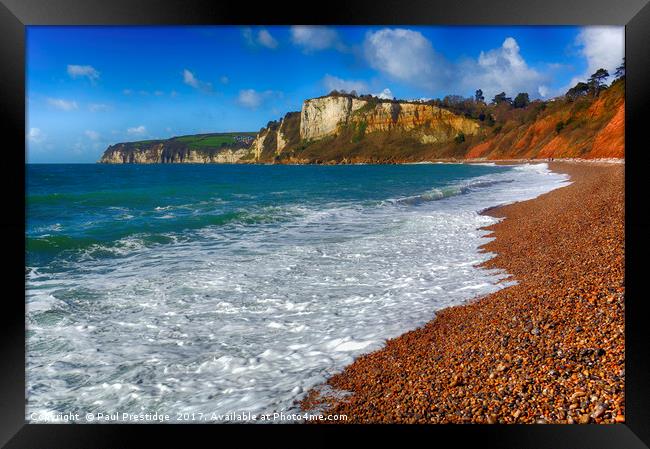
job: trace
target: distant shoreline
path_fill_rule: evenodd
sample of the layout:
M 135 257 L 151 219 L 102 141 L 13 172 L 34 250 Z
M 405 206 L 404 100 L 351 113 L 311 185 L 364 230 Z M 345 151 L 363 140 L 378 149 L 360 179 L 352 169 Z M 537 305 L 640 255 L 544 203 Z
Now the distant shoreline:
M 505 164 L 538 163 L 550 162 L 563 163 L 618 164 L 625 164 L 625 158 L 600 158 L 590 159 L 568 158 L 559 158 L 551 160 L 541 159 L 462 159 L 458 160 L 448 159 L 442 159 L 413 162 L 378 163 L 318 164 L 314 163 L 310 164 L 300 164 L 296 163 L 292 164 L 254 163 L 148 163 L 108 164 L 97 162 L 26 162 L 25 165 L 115 165 L 119 166 L 142 165 L 179 165 L 212 166 L 231 165 L 235 166 L 258 165 L 298 166 L 305 165 L 348 165 L 352 166 L 357 165 L 421 165 L 441 163 L 458 164 L 486 163 Z

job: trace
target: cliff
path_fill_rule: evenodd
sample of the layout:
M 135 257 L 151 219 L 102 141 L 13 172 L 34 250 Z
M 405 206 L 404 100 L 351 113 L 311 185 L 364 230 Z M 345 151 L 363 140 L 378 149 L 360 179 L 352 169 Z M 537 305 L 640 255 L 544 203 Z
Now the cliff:
M 444 159 L 520 159 L 577 157 L 582 158 L 624 158 L 624 79 L 619 79 L 596 96 L 586 95 L 576 98 L 559 97 L 550 101 L 534 101 L 519 109 L 508 103 L 495 105 L 468 101 L 444 107 L 433 102 L 413 102 L 382 100 L 367 96 L 333 95 L 306 100 L 300 113 L 289 113 L 281 122 L 272 122 L 258 133 L 255 150 L 249 160 L 257 162 L 292 163 L 394 163 Z
M 251 160 L 258 162 L 312 163 L 365 162 L 390 162 L 411 160 L 399 154 L 406 152 L 415 160 L 421 160 L 421 150 L 435 144 L 447 144 L 454 141 L 459 135 L 474 136 L 481 130 L 477 121 L 431 104 L 382 100 L 372 97 L 359 98 L 346 95 L 331 95 L 305 101 L 300 112 L 289 113 L 279 122 L 271 122 L 259 132 L 251 147 Z
M 164 140 L 152 140 L 135 142 L 119 143 L 108 147 L 100 159 L 100 163 L 186 163 L 233 163 L 237 162 L 249 154 L 250 143 L 253 139 L 252 133 L 216 133 L 188 136 L 182 136 Z
M 304 140 L 315 140 L 336 134 L 344 126 L 363 127 L 364 133 L 383 132 L 389 132 L 394 130 L 409 131 L 418 130 L 418 137 L 425 143 L 449 141 L 461 132 L 471 136 L 478 131 L 479 125 L 474 121 L 435 106 L 427 104 L 402 102 L 384 102 L 344 97 L 327 97 L 304 101 L 301 115 L 300 137 Z
M 367 106 L 367 101 L 347 96 L 328 96 L 319 98 L 307 100 L 303 103 L 302 109 L 300 115 L 300 138 L 303 140 L 315 140 L 337 134 L 340 126 L 344 126 L 348 124 L 353 113 Z
M 467 147 L 465 158 L 485 158 L 489 159 L 510 158 L 623 158 L 625 153 L 624 142 L 625 126 L 625 89 L 624 80 L 618 80 L 596 97 L 587 96 L 573 100 L 563 98 L 548 102 L 532 104 L 526 109 L 503 112 L 500 124 L 487 133 L 483 140 Z
M 593 158 L 624 158 L 624 79 L 619 79 L 597 95 L 588 94 L 574 98 L 560 97 L 550 101 L 535 101 L 518 108 L 511 103 L 491 104 L 464 99 L 417 102 L 383 100 L 375 97 L 338 94 L 305 100 L 300 112 L 289 112 L 280 120 L 270 122 L 257 133 L 232 133 L 177 137 L 171 139 L 115 144 L 106 150 L 100 161 L 104 163 L 388 163 L 413 162 L 440 159 L 492 159 L 568 157 Z
M 289 112 L 279 121 L 273 121 L 268 123 L 266 127 L 260 130 L 253 141 L 250 147 L 250 153 L 247 159 L 258 162 L 261 161 L 269 162 L 274 160 L 287 148 L 299 145 L 301 140 L 299 129 L 301 121 L 300 113 L 296 112 Z

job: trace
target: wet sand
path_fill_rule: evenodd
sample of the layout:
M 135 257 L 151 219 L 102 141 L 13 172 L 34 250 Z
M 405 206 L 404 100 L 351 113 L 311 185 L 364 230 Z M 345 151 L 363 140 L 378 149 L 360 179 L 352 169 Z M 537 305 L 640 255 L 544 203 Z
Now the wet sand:
M 466 304 L 441 310 L 427 325 L 388 341 L 383 349 L 360 357 L 342 372 L 327 380 L 328 387 L 352 393 L 341 399 L 312 390 L 301 404 L 304 410 L 323 410 L 327 413 L 346 414 L 351 423 L 624 423 L 624 164 L 553 162 L 548 165 L 552 170 L 569 174 L 573 183 L 531 200 L 489 210 L 486 214 L 506 219 L 488 228 L 495 238 L 483 248 L 497 256 L 482 265 L 507 271 L 518 284 Z

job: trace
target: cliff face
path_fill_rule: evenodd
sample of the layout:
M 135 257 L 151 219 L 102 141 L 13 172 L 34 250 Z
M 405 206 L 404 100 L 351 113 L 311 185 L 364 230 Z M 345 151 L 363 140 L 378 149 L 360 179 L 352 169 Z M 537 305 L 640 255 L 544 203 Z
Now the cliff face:
M 559 100 L 516 112 L 505 119 L 503 125 L 491 129 L 481 141 L 468 147 L 465 158 L 485 158 L 489 159 L 510 158 L 607 158 L 624 158 L 625 151 L 624 146 L 625 120 L 624 83 L 621 79 L 595 98 L 588 96 L 573 101 Z
M 316 140 L 337 134 L 341 128 L 350 125 L 362 125 L 366 132 L 388 132 L 392 130 L 410 131 L 420 129 L 419 138 L 425 143 L 429 143 L 447 141 L 452 139 L 461 132 L 467 135 L 474 135 L 479 131 L 479 124 L 474 120 L 468 119 L 432 105 L 416 103 L 378 102 L 346 97 L 326 97 L 304 101 L 301 113 L 300 136 L 302 140 Z
M 307 100 L 303 103 L 300 119 L 300 138 L 304 140 L 317 140 L 337 133 L 340 126 L 346 125 L 349 121 L 352 113 L 362 108 L 367 105 L 366 101 L 344 96 L 330 96 L 326 97 Z
M 511 104 L 489 105 L 474 103 L 474 110 L 459 109 L 455 112 L 429 103 L 389 101 L 367 96 L 361 97 L 335 95 L 305 100 L 300 112 L 289 112 L 281 120 L 270 122 L 253 137 L 252 133 L 228 133 L 178 137 L 173 139 L 115 144 L 106 150 L 100 161 L 105 163 L 363 163 L 413 162 L 437 159 L 492 159 L 568 157 L 593 158 L 624 158 L 624 80 L 619 80 L 595 97 L 590 95 L 574 99 L 559 98 L 548 102 L 535 101 L 523 108 L 514 108 Z
M 353 121 L 357 123 L 366 123 L 365 132 L 386 132 L 396 129 L 403 131 L 419 130 L 418 136 L 422 143 L 449 142 L 461 133 L 468 136 L 477 134 L 480 127 L 476 121 L 453 113 L 435 106 L 426 104 L 401 103 L 382 103 L 354 116 Z
M 261 129 L 257 134 L 250 147 L 250 151 L 248 157 L 255 162 L 272 162 L 276 160 L 282 152 L 291 147 L 295 147 L 299 145 L 301 141 L 300 133 L 301 115 L 299 112 L 289 112 L 279 121 L 273 121 L 268 123 L 266 127 Z
M 234 149 L 224 149 L 220 151 L 210 152 L 185 148 L 181 149 L 171 149 L 166 147 L 164 143 L 160 143 L 142 146 L 135 148 L 126 143 L 121 143 L 109 147 L 100 160 L 100 163 L 120 164 L 125 163 L 151 164 L 158 163 L 234 163 L 238 162 L 250 152 L 247 148 Z
M 130 163 L 150 164 L 157 163 L 234 163 L 239 162 L 249 154 L 249 146 L 253 136 L 245 134 L 227 133 L 190 136 L 185 136 L 164 140 L 157 140 L 136 142 L 120 143 L 110 146 L 105 151 L 99 162 L 115 164 Z
M 277 145 L 278 124 L 275 122 L 271 122 L 257 134 L 249 150 L 252 157 L 257 161 L 270 157 L 277 151 L 278 143 Z
M 477 121 L 429 104 L 383 101 L 376 99 L 366 99 L 347 96 L 328 96 L 305 101 L 300 112 L 289 113 L 280 122 L 271 122 L 258 133 L 251 146 L 250 160 L 257 162 L 317 163 L 324 162 L 365 162 L 396 161 L 409 159 L 398 155 L 405 147 L 417 160 L 423 147 L 435 143 L 442 144 L 451 142 L 459 135 L 473 136 L 479 133 L 480 127 Z M 363 147 L 363 151 L 357 151 L 359 146 Z

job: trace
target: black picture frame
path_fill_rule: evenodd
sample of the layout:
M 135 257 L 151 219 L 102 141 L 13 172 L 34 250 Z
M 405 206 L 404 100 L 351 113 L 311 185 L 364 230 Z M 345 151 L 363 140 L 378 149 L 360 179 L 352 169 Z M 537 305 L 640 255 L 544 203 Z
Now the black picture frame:
M 382 439 L 399 430 L 401 444 L 409 444 L 403 437 L 418 433 L 432 443 L 453 440 L 455 446 L 514 448 L 641 448 L 650 446 L 650 369 L 648 345 L 650 327 L 646 325 L 643 260 L 649 252 L 648 235 L 650 224 L 643 211 L 648 202 L 645 191 L 649 155 L 646 119 L 650 106 L 650 0 L 549 0 L 543 1 L 491 0 L 468 0 L 461 2 L 416 0 L 398 2 L 394 0 L 331 0 L 323 4 L 271 2 L 256 4 L 241 1 L 153 0 L 0 0 L 0 123 L 4 124 L 2 185 L 4 211 L 0 216 L 4 255 L 2 310 L 0 316 L 2 379 L 0 390 L 0 443 L 8 448 L 44 447 L 58 448 L 155 446 L 155 441 L 193 446 L 185 438 L 203 437 L 221 445 L 224 432 L 235 433 L 243 439 L 260 432 L 271 438 L 283 438 L 286 444 L 330 445 L 352 436 L 366 438 L 371 432 Z M 624 25 L 626 29 L 626 200 L 626 295 L 626 423 L 614 425 L 511 425 L 365 426 L 300 426 L 184 425 L 65 425 L 25 423 L 25 350 L 24 271 L 19 265 L 25 257 L 25 155 L 19 151 L 25 145 L 25 25 L 179 25 L 183 24 L 344 24 L 517 25 Z M 287 429 L 294 441 L 287 440 Z

